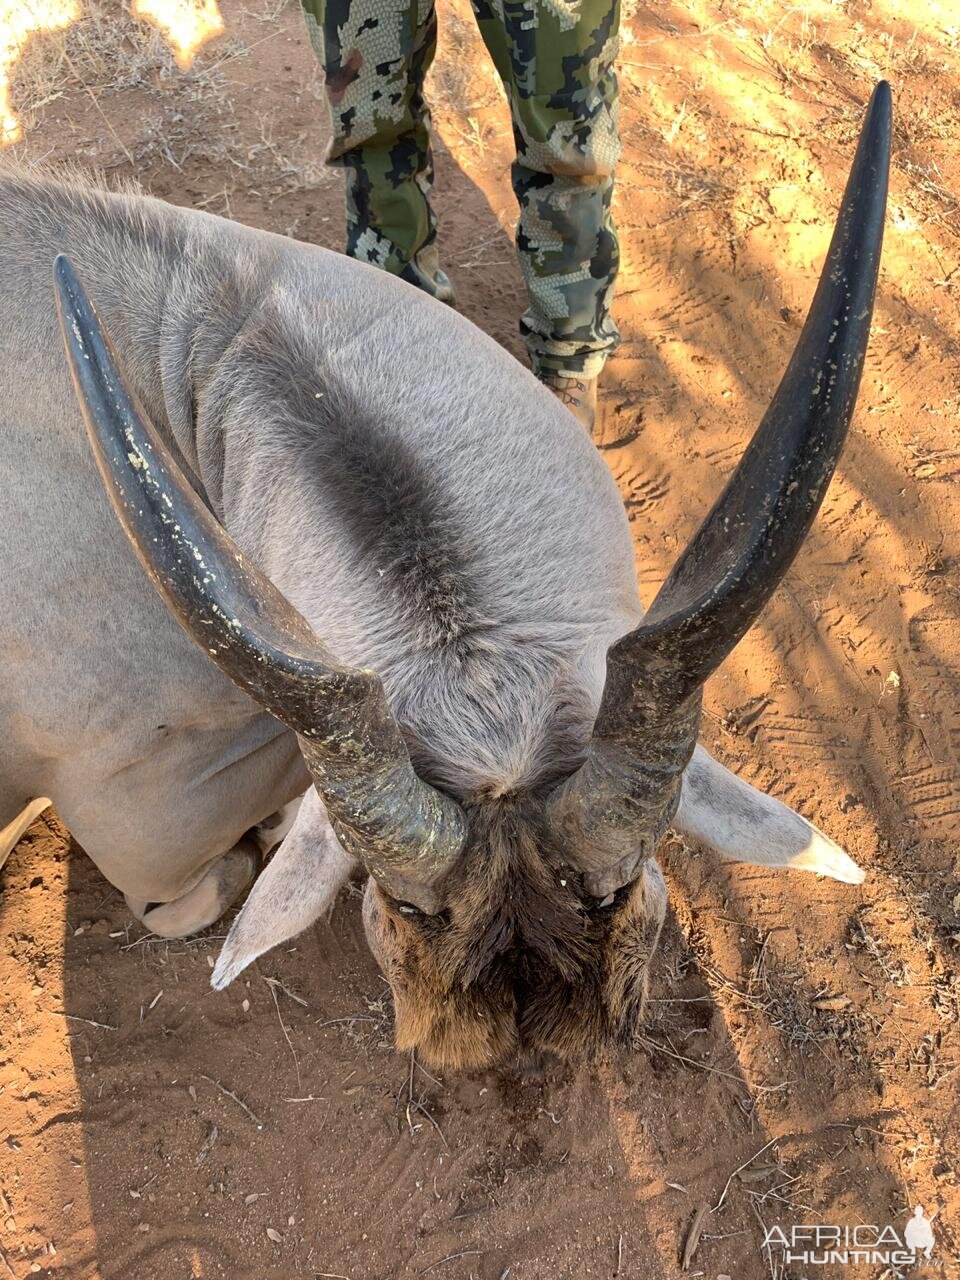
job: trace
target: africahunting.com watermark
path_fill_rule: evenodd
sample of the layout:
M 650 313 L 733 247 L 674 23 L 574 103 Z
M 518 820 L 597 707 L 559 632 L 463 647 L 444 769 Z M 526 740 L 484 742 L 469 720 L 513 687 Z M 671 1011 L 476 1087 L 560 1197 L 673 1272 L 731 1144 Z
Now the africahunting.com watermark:
M 933 1223 L 936 1213 L 928 1219 L 922 1206 L 917 1205 L 902 1232 L 892 1225 L 860 1224 L 853 1226 L 819 1223 L 785 1227 L 775 1226 L 767 1229 L 763 1243 L 763 1249 L 780 1258 L 784 1264 L 802 1264 L 807 1266 L 868 1265 L 898 1269 L 930 1261 L 933 1257 L 935 1242 Z

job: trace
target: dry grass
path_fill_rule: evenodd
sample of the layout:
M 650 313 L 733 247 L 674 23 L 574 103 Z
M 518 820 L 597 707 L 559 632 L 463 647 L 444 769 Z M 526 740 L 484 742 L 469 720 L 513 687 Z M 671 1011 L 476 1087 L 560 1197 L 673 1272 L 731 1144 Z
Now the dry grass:
M 248 58 L 258 56 L 258 46 L 280 36 L 279 18 L 294 0 L 267 0 L 242 11 L 263 24 L 263 36 L 246 43 L 230 33 L 206 47 L 191 67 L 184 69 L 163 33 L 103 0 L 85 4 L 80 18 L 65 30 L 50 32 L 30 41 L 12 73 L 12 100 L 27 135 L 60 99 L 71 97 L 81 109 L 72 106 L 69 115 L 81 117 L 84 100 L 95 117 L 84 137 L 75 121 L 70 124 L 78 132 L 77 155 L 106 170 L 127 168 L 150 185 L 150 171 L 215 171 L 221 185 L 194 200 L 196 206 L 232 218 L 237 200 L 252 196 L 270 201 L 319 188 L 336 179 L 322 164 L 322 148 L 311 131 L 293 137 L 278 118 L 277 108 L 245 114 L 236 110 L 236 71 Z M 305 86 L 307 96 L 320 97 L 319 75 Z M 286 234 L 297 234 L 300 220 L 293 214 Z M 126 105 L 118 113 L 112 100 L 122 94 Z
M 30 41 L 11 75 L 14 101 L 26 131 L 35 126 L 40 112 L 70 89 L 81 86 L 94 95 L 134 88 L 175 84 L 208 91 L 215 89 L 206 70 L 183 72 L 178 67 L 171 47 L 155 27 L 137 19 L 124 9 L 95 3 L 84 7 L 78 20 L 63 30 L 51 32 Z M 237 50 L 237 42 L 227 41 L 217 46 L 219 56 Z

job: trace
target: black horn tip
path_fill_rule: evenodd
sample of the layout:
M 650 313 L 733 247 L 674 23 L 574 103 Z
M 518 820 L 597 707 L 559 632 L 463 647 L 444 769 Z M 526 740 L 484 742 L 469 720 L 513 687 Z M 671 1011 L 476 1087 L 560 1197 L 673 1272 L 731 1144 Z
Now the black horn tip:
M 877 83 L 872 93 L 870 101 L 870 109 L 884 112 L 888 114 L 892 114 L 892 91 L 889 81 L 882 80 Z
M 113 362 L 109 340 L 100 326 L 95 309 L 76 273 L 70 259 L 63 253 L 59 253 L 53 262 L 57 312 L 75 376 L 88 395 L 92 394 L 96 387 L 93 375 L 95 370 L 90 367 L 92 361 L 97 371 L 110 370 Z
M 57 311 L 62 323 L 68 315 L 76 315 L 78 296 L 82 293 L 76 274 L 68 257 L 63 253 L 58 253 L 54 259 L 53 270 Z
M 892 130 L 892 92 L 889 82 L 882 80 L 876 85 L 871 95 L 868 105 L 863 127 L 863 134 L 872 135 L 873 144 L 885 151 L 889 149 Z
M 127 484 L 131 478 L 107 456 L 116 454 L 125 459 L 131 448 L 152 450 L 152 437 L 141 421 L 142 411 L 123 379 L 111 340 L 69 258 L 62 252 L 55 257 L 53 267 L 56 307 L 69 365 L 93 453 L 105 482 L 109 479 L 108 492 L 140 489 L 139 479 L 132 488 Z
M 64 310 L 75 316 L 90 305 L 70 260 L 65 253 L 58 253 L 54 259 L 53 270 L 58 308 L 62 317 Z

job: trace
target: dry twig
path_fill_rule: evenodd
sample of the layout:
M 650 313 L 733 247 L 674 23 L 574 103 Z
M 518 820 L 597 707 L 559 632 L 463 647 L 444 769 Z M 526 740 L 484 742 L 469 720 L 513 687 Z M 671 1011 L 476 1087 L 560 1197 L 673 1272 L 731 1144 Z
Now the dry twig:
M 734 1178 L 745 1169 L 761 1154 L 777 1141 L 779 1140 L 775 1137 L 771 1139 L 740 1166 L 733 1171 L 728 1178 L 721 1195 L 717 1203 L 713 1208 L 713 1212 L 717 1212 L 724 1204 L 725 1198 Z
M 215 1079 L 206 1075 L 201 1075 L 201 1078 L 213 1084 L 222 1094 L 235 1102 L 249 1117 L 255 1124 L 258 1130 L 262 1130 L 265 1125 L 245 1102 L 234 1092 L 228 1089 Z
M 682 1270 L 687 1271 L 696 1252 L 707 1216 L 712 1212 L 707 1204 L 700 1204 L 695 1213 L 685 1240 L 681 1261 Z

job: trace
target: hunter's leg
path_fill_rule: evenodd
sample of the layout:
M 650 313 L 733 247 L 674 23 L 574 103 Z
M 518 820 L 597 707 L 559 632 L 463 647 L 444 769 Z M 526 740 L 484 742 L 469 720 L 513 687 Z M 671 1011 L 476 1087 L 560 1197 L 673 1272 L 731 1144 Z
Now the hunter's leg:
M 619 263 L 618 243 L 611 215 L 614 171 L 619 154 L 617 81 L 613 63 L 618 48 L 619 0 L 581 0 L 577 6 L 548 6 L 537 0 L 507 0 L 501 5 L 488 0 L 472 0 L 480 31 L 506 88 L 512 114 L 517 158 L 512 170 L 513 186 L 520 208 L 516 245 L 528 292 L 528 307 L 520 323 L 535 374 L 548 383 L 586 425 L 592 425 L 596 379 L 620 338 L 609 311 Z
M 447 302 L 454 300 L 450 282 L 439 267 L 435 240 L 437 227 L 428 201 L 433 182 L 433 162 L 430 144 L 430 116 L 423 97 L 423 81 L 435 53 L 437 23 L 433 0 L 301 0 L 311 41 L 325 73 L 327 97 L 333 132 L 326 162 L 343 169 L 346 177 L 347 223 L 347 254 L 387 270 Z

